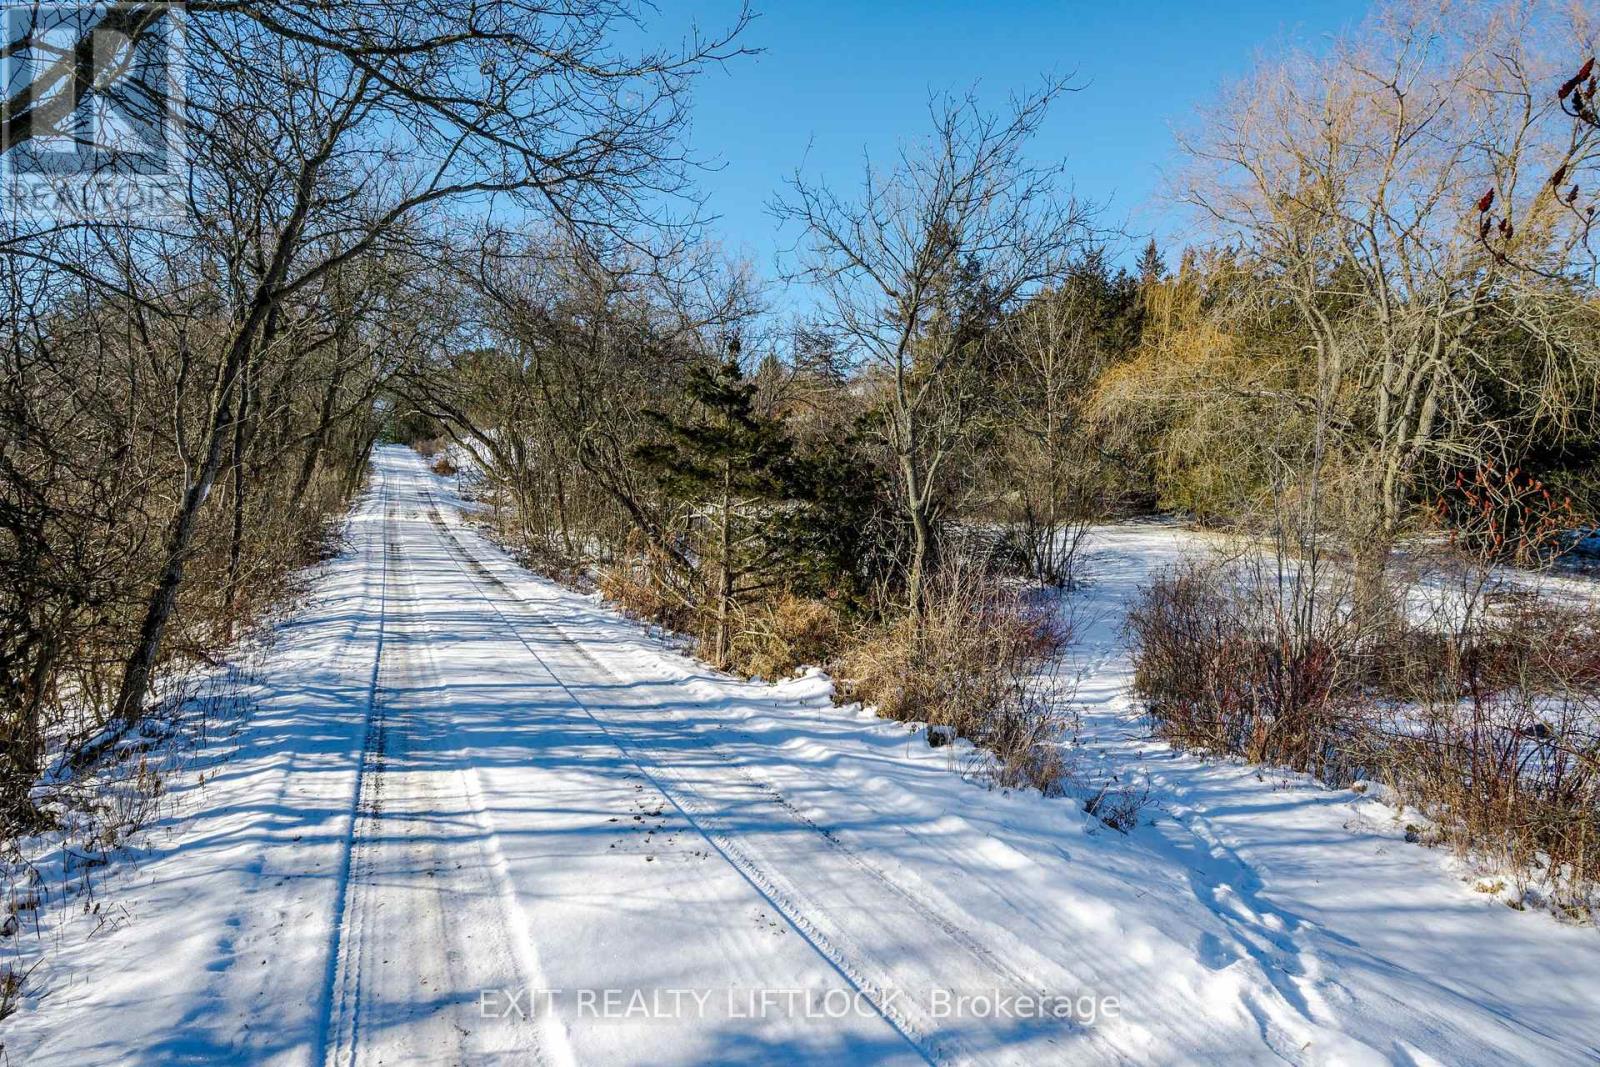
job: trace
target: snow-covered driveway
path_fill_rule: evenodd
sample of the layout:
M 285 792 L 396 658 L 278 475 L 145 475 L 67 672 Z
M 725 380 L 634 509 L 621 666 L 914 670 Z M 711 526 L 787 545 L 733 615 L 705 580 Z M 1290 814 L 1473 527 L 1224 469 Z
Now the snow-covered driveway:
M 1573 1062 L 1600 1057 L 1600 938 L 1478 898 L 1443 873 L 1437 855 L 1356 824 L 1357 799 L 1296 784 L 1277 789 L 1244 768 L 1168 756 L 1117 727 L 1125 665 L 1113 654 L 1114 619 L 1090 630 L 1085 698 L 1108 766 L 1154 776 L 1157 824 L 1123 838 L 1063 801 L 985 791 L 951 772 L 952 748 L 932 750 L 904 727 L 830 705 L 827 679 L 814 675 L 771 686 L 720 678 L 587 599 L 529 575 L 463 523 L 447 488 L 407 450 L 384 449 L 351 527 L 352 549 L 321 577 L 317 598 L 281 635 L 254 722 L 216 778 L 190 789 L 184 819 L 157 828 L 150 847 L 113 888 L 132 919 L 93 938 L 65 926 L 38 999 L 0 1031 L 14 1063 L 634 1063 Z M 1106 598 L 1139 576 L 1102 567 Z M 1159 532 L 1125 534 L 1158 555 Z

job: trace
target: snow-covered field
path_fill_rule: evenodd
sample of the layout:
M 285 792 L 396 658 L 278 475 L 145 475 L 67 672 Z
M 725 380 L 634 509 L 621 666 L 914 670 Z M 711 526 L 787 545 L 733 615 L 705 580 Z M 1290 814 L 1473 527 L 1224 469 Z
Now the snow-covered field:
M 0 1035 L 11 1063 L 656 1063 L 1077 1062 L 1550 1063 L 1600 1059 L 1600 935 L 1477 894 L 1444 854 L 1406 843 L 1395 813 L 1368 798 L 1171 753 L 1130 716 L 1121 609 L 1138 585 L 1195 543 L 1172 526 L 1123 526 L 1097 532 L 1078 606 L 1086 771 L 1151 791 L 1142 826 L 1124 837 L 1065 801 L 987 791 L 959 775 L 960 749 L 931 749 L 908 728 L 831 704 L 829 680 L 815 673 L 771 686 L 721 678 L 588 599 L 527 574 L 464 523 L 449 486 L 406 450 L 385 449 L 351 525 L 352 550 L 325 570 L 314 601 L 286 626 L 262 671 L 258 710 L 215 777 L 173 782 L 179 814 L 151 828 L 138 855 L 100 883 L 127 920 L 98 926 L 59 909 L 43 918 L 47 957 Z

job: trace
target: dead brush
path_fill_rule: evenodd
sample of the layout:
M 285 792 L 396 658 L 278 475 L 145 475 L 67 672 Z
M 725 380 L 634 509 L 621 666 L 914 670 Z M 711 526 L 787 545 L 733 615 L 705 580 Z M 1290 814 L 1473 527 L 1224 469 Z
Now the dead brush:
M 1349 708 L 1338 682 L 1348 665 L 1344 651 L 1350 647 L 1340 613 L 1331 606 L 1295 618 L 1273 607 L 1281 598 L 1277 589 L 1262 590 L 1256 568 L 1207 562 L 1184 564 L 1146 588 L 1128 614 L 1127 628 L 1134 650 L 1134 692 L 1142 698 L 1159 732 L 1174 744 L 1215 754 L 1229 754 L 1326 775 L 1341 773 L 1340 741 L 1349 724 Z
M 1510 599 L 1500 611 L 1468 614 L 1460 626 L 1424 646 L 1430 657 L 1399 674 L 1416 688 L 1396 687 L 1362 737 L 1361 760 L 1408 802 L 1434 819 L 1438 840 L 1463 854 L 1476 854 L 1541 885 L 1558 911 L 1581 916 L 1593 908 L 1600 875 L 1600 635 L 1591 614 L 1529 596 Z
M 567 552 L 564 546 L 551 539 L 538 537 L 524 537 L 513 542 L 502 529 L 500 533 L 501 543 L 510 547 L 519 565 L 569 588 L 587 592 L 596 587 L 582 559 Z
M 1070 635 L 1053 611 L 1027 598 L 1020 587 L 971 562 L 948 559 L 928 584 L 921 610 L 896 619 L 846 653 L 841 668 L 850 696 L 876 705 L 883 716 L 904 721 L 920 720 L 967 739 L 989 754 L 992 777 L 1003 787 L 1029 786 L 1059 793 L 1065 775 L 1059 749 L 1069 725 L 1052 668 Z
M 771 679 L 783 677 L 806 665 L 825 665 L 836 657 L 844 640 L 844 624 L 839 607 L 829 602 L 786 593 L 745 609 L 731 648 L 731 666 L 743 674 Z
M 1102 785 L 1083 801 L 1084 812 L 1098 819 L 1104 826 L 1127 835 L 1138 825 L 1139 817 L 1150 801 L 1150 789 L 1146 786 L 1127 786 L 1112 781 Z
M 412 448 L 425 458 L 431 458 L 442 452 L 446 446 L 446 441 L 443 437 L 433 436 L 421 438 L 412 443 Z
M 7 963 L 0 972 L 0 1020 L 4 1020 L 15 1012 L 21 998 L 26 981 L 32 969 L 25 971 L 18 970 L 14 964 Z M 2 1052 L 4 1046 L 0 1046 Z
M 1180 567 L 1147 588 L 1128 616 L 1135 663 L 1134 688 L 1161 734 L 1178 746 L 1309 771 L 1338 786 L 1362 779 L 1380 781 L 1434 822 L 1428 838 L 1541 886 L 1557 910 L 1576 915 L 1592 909 L 1600 882 L 1600 625 L 1592 609 L 1574 609 L 1538 596 L 1504 590 L 1470 568 L 1453 572 L 1457 583 L 1439 595 L 1440 570 L 1430 593 L 1446 606 L 1428 618 L 1389 611 L 1384 629 L 1348 639 L 1339 622 L 1353 614 L 1339 597 L 1325 607 L 1326 626 L 1297 635 L 1260 610 L 1259 573 L 1208 562 Z
M 1061 796 L 1068 791 L 1071 775 L 1065 747 L 1069 735 L 1076 726 L 1076 715 L 1055 684 L 1053 672 L 1045 672 L 1024 684 L 1014 705 L 998 709 L 983 740 L 990 762 L 989 772 L 995 784 L 1005 789 L 1034 787 L 1046 796 Z
M 638 548 L 619 557 L 613 564 L 602 571 L 598 584 L 599 591 L 605 599 L 632 616 L 655 623 L 677 632 L 699 632 L 701 620 L 694 608 L 695 598 L 675 577 L 675 571 L 655 550 Z

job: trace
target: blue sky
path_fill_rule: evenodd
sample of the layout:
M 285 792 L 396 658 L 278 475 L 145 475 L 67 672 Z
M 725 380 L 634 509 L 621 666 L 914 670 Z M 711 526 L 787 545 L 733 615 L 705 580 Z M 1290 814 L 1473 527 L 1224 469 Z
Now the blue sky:
M 794 233 L 780 233 L 764 206 L 799 164 L 848 190 L 860 171 L 863 149 L 884 159 L 898 139 L 926 131 L 928 90 L 963 89 L 976 82 L 983 100 L 1002 105 L 1010 91 L 1036 85 L 1042 72 L 1076 72 L 1084 90 L 1062 99 L 1034 148 L 1041 158 L 1066 158 L 1078 193 L 1112 205 L 1107 218 L 1162 237 L 1176 233 L 1176 218 L 1153 200 L 1172 161 L 1172 127 L 1186 122 L 1226 79 L 1245 73 L 1258 53 L 1291 41 L 1312 46 L 1361 19 L 1367 4 L 1326 0 L 1206 0 L 1197 4 L 1173 0 L 1003 3 L 752 0 L 759 14 L 745 42 L 766 51 L 707 74 L 696 93 L 694 147 L 698 154 L 720 158 L 721 169 L 702 176 L 711 211 L 722 217 L 715 230 L 732 249 L 750 255 L 765 275 L 773 273 L 775 253 L 794 244 Z M 664 4 L 657 25 L 679 27 L 687 12 L 705 27 L 725 23 L 737 9 L 737 0 L 699 0 L 687 6 Z

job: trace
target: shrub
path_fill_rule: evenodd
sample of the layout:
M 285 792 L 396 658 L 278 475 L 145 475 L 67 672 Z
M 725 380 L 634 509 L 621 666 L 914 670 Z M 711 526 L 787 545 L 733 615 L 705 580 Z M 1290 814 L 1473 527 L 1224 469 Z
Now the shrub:
M 1335 684 L 1342 665 L 1339 650 L 1344 641 L 1342 616 L 1330 606 L 1300 614 L 1269 609 L 1282 601 L 1281 589 L 1263 590 L 1256 581 L 1261 575 L 1247 566 L 1189 562 L 1148 587 L 1127 615 L 1135 665 L 1134 690 L 1146 703 L 1160 733 L 1177 745 L 1326 774 L 1340 765 L 1339 741 L 1347 725 L 1347 707 Z
M 1437 499 L 1435 510 L 1453 539 L 1475 555 L 1521 566 L 1536 565 L 1564 552 L 1572 543 L 1566 534 L 1581 524 L 1581 517 L 1570 498 L 1554 496 L 1539 478 L 1515 468 L 1505 472 L 1490 463 L 1456 473 L 1453 484 Z
M 1362 738 L 1362 762 L 1406 800 L 1435 818 L 1439 838 L 1462 851 L 1488 855 L 1510 869 L 1536 876 L 1554 895 L 1553 904 L 1573 912 L 1585 911 L 1600 880 L 1600 634 L 1591 615 L 1525 595 L 1513 598 L 1499 611 L 1472 615 L 1430 641 L 1401 645 L 1414 661 L 1376 706 L 1378 713 Z
M 1106 826 L 1126 835 L 1137 825 L 1140 815 L 1151 799 L 1149 787 L 1120 786 L 1113 781 L 1102 785 L 1083 801 L 1083 809 Z
M 1053 665 L 1069 636 L 1057 616 L 990 572 L 969 563 L 950 562 L 931 578 L 921 611 L 898 618 L 852 649 L 841 667 L 851 696 L 877 705 L 880 715 L 899 720 L 920 720 L 970 740 L 988 753 L 995 782 L 1005 787 L 1027 785 L 1059 793 L 1064 772 L 1059 749 L 1067 725 L 1056 690 Z
M 1258 569 L 1236 563 L 1203 563 L 1180 566 L 1148 587 L 1128 615 L 1135 662 L 1134 686 L 1161 734 L 1177 745 L 1310 771 L 1339 786 L 1364 779 L 1380 781 L 1435 822 L 1430 838 L 1510 868 L 1543 885 L 1561 909 L 1580 914 L 1592 907 L 1600 872 L 1600 631 L 1594 616 L 1524 593 L 1509 593 L 1472 574 L 1443 598 L 1451 607 L 1425 619 L 1389 612 L 1387 630 L 1351 637 L 1349 601 L 1341 591 L 1308 615 L 1270 611 L 1281 590 Z M 1438 599 L 1439 574 L 1428 593 Z

